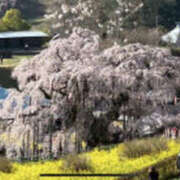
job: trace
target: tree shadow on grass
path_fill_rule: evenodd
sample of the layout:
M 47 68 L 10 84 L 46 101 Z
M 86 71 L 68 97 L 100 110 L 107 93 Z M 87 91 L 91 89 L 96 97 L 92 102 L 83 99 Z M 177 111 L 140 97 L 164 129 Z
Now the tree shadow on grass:
M 13 69 L 11 68 L 0 68 L 0 86 L 2 86 L 4 88 L 15 88 L 19 87 L 17 85 L 17 81 L 13 79 L 12 80 L 11 74 Z

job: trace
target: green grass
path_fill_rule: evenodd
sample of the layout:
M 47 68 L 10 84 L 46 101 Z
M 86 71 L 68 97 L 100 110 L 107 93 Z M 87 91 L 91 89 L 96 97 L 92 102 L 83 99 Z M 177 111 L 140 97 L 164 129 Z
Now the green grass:
M 35 26 L 40 24 L 44 22 L 46 19 L 44 17 L 40 17 L 35 19 L 30 19 L 29 22 L 33 27 L 35 24 Z
M 21 55 L 17 56 L 13 56 L 12 58 L 5 59 L 3 60 L 3 64 L 0 64 L 0 68 L 4 68 L 2 67 L 9 68 L 13 68 L 17 66 L 21 61 L 25 59 L 29 59 L 33 57 L 32 55 L 24 56 L 25 55 L 19 56 Z

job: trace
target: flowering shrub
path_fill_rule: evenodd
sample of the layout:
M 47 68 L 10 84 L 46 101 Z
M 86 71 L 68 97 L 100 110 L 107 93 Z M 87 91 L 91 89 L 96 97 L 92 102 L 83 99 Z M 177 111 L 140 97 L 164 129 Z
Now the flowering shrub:
M 0 172 L 8 173 L 12 173 L 13 167 L 11 162 L 5 158 L 1 157 L 0 158 Z
M 162 151 L 168 150 L 167 141 L 167 139 L 163 138 L 145 138 L 147 139 L 135 140 L 129 142 L 125 142 L 124 144 L 125 146 L 124 151 L 124 155 L 128 157 L 129 158 L 136 158 L 141 157 L 141 156 L 150 154 L 154 153 L 158 153 Z
M 91 165 L 90 167 L 90 163 L 87 158 L 88 157 L 75 155 L 70 155 L 68 156 L 67 156 L 63 162 L 62 167 L 62 169 L 67 170 L 75 170 L 77 172 L 86 170 L 87 171 L 91 171 L 92 169 Z

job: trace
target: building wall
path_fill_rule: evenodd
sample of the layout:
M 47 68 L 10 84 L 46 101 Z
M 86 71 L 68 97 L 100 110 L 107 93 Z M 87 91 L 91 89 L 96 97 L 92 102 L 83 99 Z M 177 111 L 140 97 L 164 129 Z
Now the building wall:
M 43 43 L 45 38 L 39 37 L 35 37 L 31 38 L 15 38 L 9 39 L 11 38 L 7 39 L 0 39 L 0 48 L 1 50 L 14 49 L 25 49 L 27 45 L 28 47 L 28 49 L 35 48 L 41 48 L 41 47 Z

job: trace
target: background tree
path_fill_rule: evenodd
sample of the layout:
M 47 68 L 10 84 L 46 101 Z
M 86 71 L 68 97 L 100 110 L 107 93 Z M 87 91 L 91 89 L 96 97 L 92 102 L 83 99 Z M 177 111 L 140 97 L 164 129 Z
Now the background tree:
M 7 25 L 6 27 L 5 25 L 1 19 L 0 20 L 0 32 L 4 32 L 8 31 Z
M 15 31 L 26 30 L 30 29 L 31 26 L 30 25 L 25 19 L 23 19 L 20 11 L 16 9 L 11 9 L 7 11 L 6 12 L 3 18 L 2 17 L 2 21 L 4 25 L 7 29 L 7 30 L 11 31 Z
M 177 0 L 142 0 L 142 1 L 144 5 L 140 13 L 141 24 L 146 26 L 149 27 L 155 27 L 159 25 L 169 29 L 173 28 L 176 22 L 180 17 L 179 8 L 180 6 L 177 4 L 180 4 Z
M 45 0 L 0 0 L 0 17 L 2 17 L 8 9 L 15 8 L 19 10 L 24 14 L 22 15 L 28 19 L 37 18 L 40 16 L 43 16 L 45 8 L 43 5 L 44 1 Z
M 137 7 L 142 0 L 134 0 L 132 4 L 130 0 L 124 0 L 120 1 L 116 0 L 87 0 L 89 1 L 79 0 L 75 1 L 69 0 L 53 0 L 49 2 L 47 11 L 49 12 L 45 15 L 46 23 L 51 24 L 51 32 L 53 33 L 57 32 L 63 35 L 67 35 L 71 33 L 73 27 L 78 26 L 90 29 L 96 32 L 100 35 L 107 34 L 107 36 L 112 36 L 116 35 L 120 28 L 123 23 L 123 18 L 129 15 L 131 11 Z

